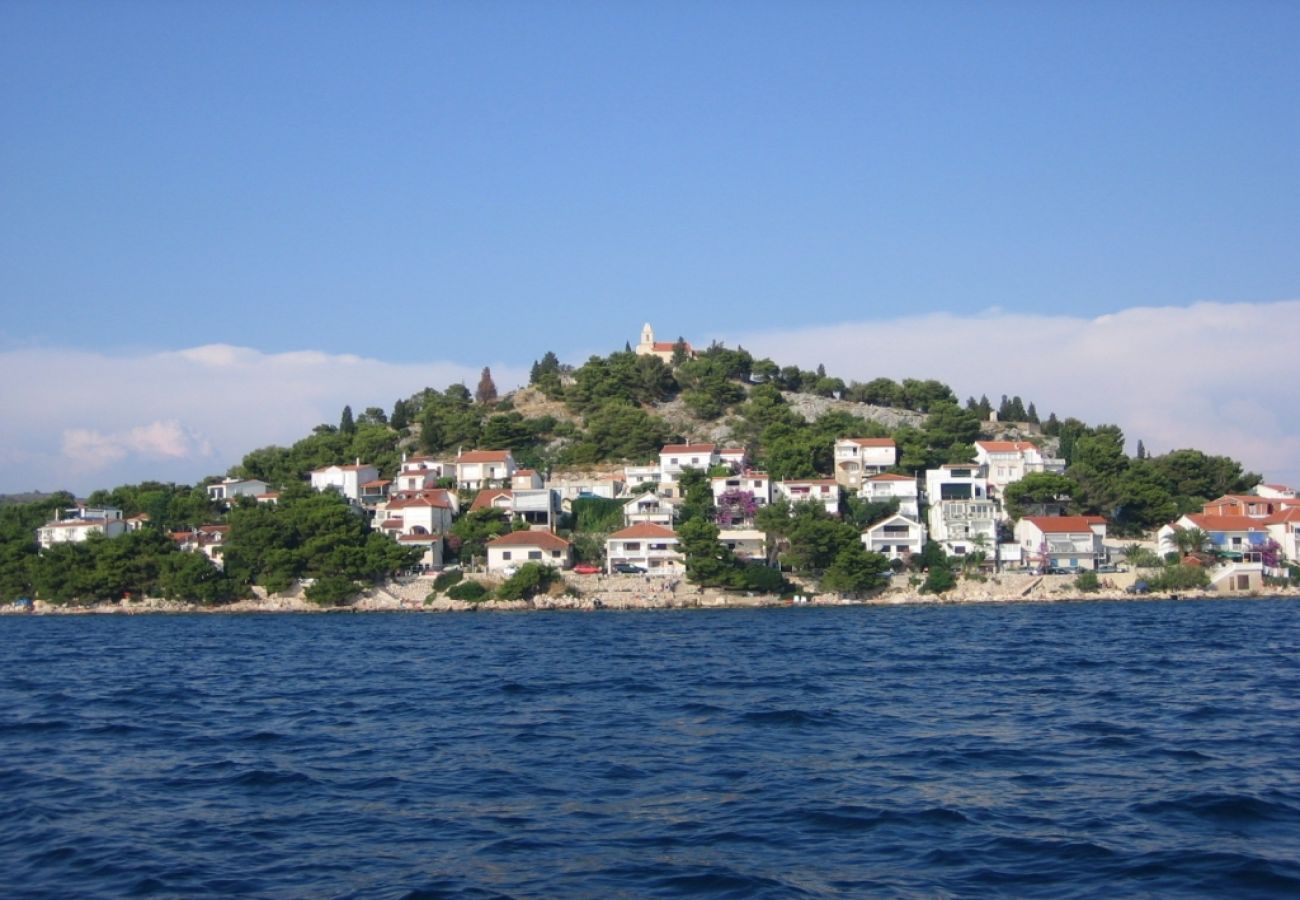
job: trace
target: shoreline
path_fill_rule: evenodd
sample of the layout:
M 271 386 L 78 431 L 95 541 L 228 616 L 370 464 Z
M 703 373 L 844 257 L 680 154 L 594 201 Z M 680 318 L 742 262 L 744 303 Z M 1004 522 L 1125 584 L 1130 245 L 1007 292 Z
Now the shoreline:
M 432 579 L 399 580 L 371 588 L 346 605 L 323 607 L 306 600 L 300 588 L 285 594 L 267 595 L 259 590 L 254 598 L 213 606 L 150 598 L 84 605 L 56 604 L 37 600 L 30 610 L 10 605 L 0 608 L 0 615 L 28 616 L 190 614 L 271 614 L 516 612 L 529 611 L 608 611 L 688 609 L 739 609 L 844 606 L 970 605 L 974 604 L 1087 602 L 1092 601 L 1128 602 L 1225 599 L 1268 599 L 1300 597 L 1300 588 L 1275 588 L 1253 593 L 1223 593 L 1201 590 L 1130 594 L 1117 587 L 1086 594 L 1075 589 L 1072 576 L 1033 576 L 1016 574 L 990 577 L 984 581 L 960 580 L 955 588 L 941 595 L 920 594 L 911 586 L 890 587 L 872 596 L 853 598 L 830 594 L 810 596 L 805 602 L 794 603 L 777 595 L 729 594 L 679 582 L 672 586 L 627 576 L 584 576 L 572 578 L 581 594 L 540 595 L 530 600 L 465 602 L 441 596 L 426 602 Z

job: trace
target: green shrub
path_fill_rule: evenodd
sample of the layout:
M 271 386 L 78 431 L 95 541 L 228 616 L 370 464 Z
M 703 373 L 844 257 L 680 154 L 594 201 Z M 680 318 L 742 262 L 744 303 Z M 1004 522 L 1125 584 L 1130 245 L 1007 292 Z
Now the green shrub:
M 751 564 L 744 567 L 741 571 L 741 586 L 746 590 L 764 593 L 781 593 L 786 590 L 787 582 L 783 575 L 776 569 L 760 564 Z
M 932 566 L 920 588 L 921 593 L 941 594 L 953 588 L 956 584 L 956 580 L 953 574 L 948 568 L 941 566 Z
M 490 591 L 480 583 L 475 581 L 463 581 L 450 588 L 447 592 L 447 596 L 454 600 L 468 602 L 478 602 L 484 600 L 490 595 Z
M 554 568 L 536 563 L 524 563 L 519 570 L 497 589 L 497 598 L 504 600 L 529 599 L 539 593 L 544 592 L 561 577 Z
M 1100 581 L 1095 571 L 1083 571 L 1075 578 L 1075 585 L 1076 589 L 1082 592 L 1087 593 L 1097 592 L 1100 588 Z
M 464 572 L 458 569 L 440 573 L 434 580 L 432 587 L 434 593 L 443 593 L 453 586 L 461 582 L 464 577 Z
M 327 575 L 319 578 L 310 586 L 306 589 L 305 594 L 308 600 L 319 605 L 336 605 L 344 602 L 355 596 L 360 590 L 359 585 L 346 577 L 338 575 Z
M 1196 589 L 1207 587 L 1209 583 L 1209 575 L 1202 566 L 1179 564 L 1167 567 L 1150 581 L 1151 589 L 1159 591 Z

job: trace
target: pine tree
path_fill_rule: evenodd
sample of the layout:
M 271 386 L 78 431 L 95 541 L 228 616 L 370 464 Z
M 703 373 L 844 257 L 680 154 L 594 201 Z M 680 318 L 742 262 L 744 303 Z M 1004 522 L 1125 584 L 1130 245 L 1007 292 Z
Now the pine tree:
M 986 421 L 991 417 L 993 410 L 990 402 L 986 394 L 982 394 L 977 406 L 977 411 L 981 419 Z
M 1011 408 L 1011 403 L 1007 395 L 1002 395 L 998 411 L 998 419 L 1001 421 L 1006 421 L 1010 418 Z
M 390 417 L 390 425 L 396 430 L 400 431 L 405 428 L 410 424 L 410 413 L 407 401 L 400 399 L 394 402 L 393 412 Z
M 343 434 L 351 434 L 355 432 L 355 423 L 352 411 L 350 405 L 345 405 L 342 411 L 339 428 L 339 432 Z
M 484 367 L 475 394 L 476 400 L 481 404 L 486 404 L 495 401 L 497 397 L 497 390 L 492 378 L 489 367 Z
M 1027 421 L 1033 424 L 1039 424 L 1040 420 L 1034 403 L 1030 402 L 1027 412 Z
M 1144 446 L 1143 441 L 1139 439 L 1137 443 L 1136 452 L 1136 458 L 1139 460 L 1146 460 L 1148 455 Z

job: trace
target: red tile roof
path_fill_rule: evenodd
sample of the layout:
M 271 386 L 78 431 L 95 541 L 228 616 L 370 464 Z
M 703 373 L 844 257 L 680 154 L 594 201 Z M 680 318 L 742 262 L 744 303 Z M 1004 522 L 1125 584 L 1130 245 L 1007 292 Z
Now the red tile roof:
M 903 481 L 915 483 L 915 479 L 911 476 L 892 473 L 886 473 L 867 477 L 863 480 L 872 481 Z
M 640 523 L 621 530 L 610 535 L 610 539 L 655 538 L 677 538 L 676 533 L 670 528 L 650 523 Z
M 891 448 L 896 447 L 895 441 L 891 438 L 862 438 L 850 437 L 841 439 L 848 441 L 863 447 L 887 447 Z
M 1206 532 L 1231 532 L 1238 531 L 1245 532 L 1265 530 L 1265 522 L 1262 518 L 1234 515 L 1209 515 L 1194 513 L 1186 516 L 1197 527 Z
M 487 489 L 478 491 L 470 507 L 471 510 L 485 509 L 494 506 L 494 501 L 503 497 L 513 499 L 513 492 L 509 489 Z
M 522 547 L 536 547 L 553 550 L 564 550 L 570 546 L 570 542 L 550 532 L 544 531 L 516 531 L 495 538 L 487 543 L 488 547 L 499 546 Z
M 476 450 L 462 453 L 456 459 L 457 464 L 468 463 L 505 462 L 510 455 L 511 450 Z
M 703 443 L 699 444 L 679 444 L 665 445 L 661 451 L 661 455 L 675 453 L 679 454 L 696 453 L 711 453 L 715 451 L 716 445 L 712 443 Z
M 990 453 L 1017 453 L 1027 450 L 1037 450 L 1036 445 L 1025 441 L 976 441 L 975 446 L 979 447 Z
M 1090 532 L 1093 525 L 1106 523 L 1104 517 L 1098 516 L 1048 516 L 1046 517 L 1025 517 L 1024 521 L 1032 523 L 1044 533 L 1077 533 Z

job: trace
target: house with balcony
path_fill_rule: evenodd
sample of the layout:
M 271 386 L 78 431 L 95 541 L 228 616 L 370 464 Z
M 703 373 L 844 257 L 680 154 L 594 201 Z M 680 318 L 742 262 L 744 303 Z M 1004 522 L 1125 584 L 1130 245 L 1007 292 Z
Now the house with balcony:
M 1270 538 L 1277 543 L 1283 559 L 1290 562 L 1300 562 L 1300 507 L 1288 507 L 1268 519 L 1266 525 Z
M 679 575 L 684 573 L 684 558 L 678 550 L 678 537 L 672 529 L 659 525 L 646 523 L 628 527 L 610 535 L 606 542 L 606 560 L 607 572 L 613 573 L 618 565 L 630 565 L 640 567 L 651 575 Z
M 623 510 L 624 525 L 628 527 L 639 524 L 654 524 L 671 528 L 673 523 L 677 504 L 673 499 L 659 496 L 651 491 L 633 497 L 624 503 Z
M 929 539 L 939 543 L 949 555 L 962 555 L 979 550 L 992 554 L 998 538 L 999 507 L 990 496 L 989 487 L 981 466 L 973 464 L 950 464 L 926 471 L 926 500 L 929 505 L 927 523 Z
M 899 512 L 915 520 L 919 515 L 919 484 L 915 477 L 900 474 L 886 473 L 864 477 L 858 493 L 859 497 L 869 502 L 877 503 L 897 501 L 899 505 Z
M 893 438 L 865 438 L 845 437 L 837 440 L 834 445 L 834 473 L 836 482 L 849 491 L 857 491 L 867 476 L 883 473 L 894 466 L 897 461 L 897 449 Z
M 629 465 L 624 467 L 624 479 L 629 490 L 648 484 L 659 484 L 662 477 L 659 466 L 655 465 Z
M 1022 564 L 1042 572 L 1050 569 L 1093 570 L 1106 561 L 1105 537 L 1107 528 L 1105 519 L 1100 516 L 1027 516 L 1020 519 L 1014 527 L 1016 542 L 1020 548 Z
M 734 472 L 740 472 L 746 470 L 748 463 L 748 457 L 746 449 L 742 447 L 726 447 L 719 450 L 718 455 L 720 464 L 727 466 Z
M 772 481 L 766 473 L 751 470 L 729 475 L 711 477 L 711 487 L 716 505 L 724 502 L 724 496 L 751 495 L 756 507 L 760 508 L 770 504 L 772 495 Z
M 900 512 L 870 525 L 862 532 L 861 539 L 866 550 L 884 555 L 892 560 L 896 559 L 906 561 L 914 554 L 922 553 L 926 539 L 926 530 L 924 525 L 917 519 Z
M 255 499 L 268 491 L 269 486 L 267 482 L 257 479 L 244 479 L 228 477 L 219 482 L 207 486 L 207 493 L 210 501 L 228 506 L 235 502 L 239 497 L 248 496 Z
M 1180 531 L 1198 529 L 1206 535 L 1206 551 L 1231 559 L 1260 563 L 1262 550 L 1271 538 L 1267 518 L 1238 515 L 1211 515 L 1192 513 L 1162 527 L 1157 533 L 1157 552 L 1162 555 L 1179 550 L 1177 535 Z
M 1249 494 L 1247 495 L 1226 495 L 1203 504 L 1202 513 L 1208 516 L 1242 516 L 1261 519 L 1269 517 L 1290 505 L 1295 505 L 1282 498 L 1267 498 Z
M 753 526 L 720 527 L 718 541 L 732 551 L 738 559 L 746 561 L 767 562 L 767 541 L 766 534 Z
M 1000 498 L 1007 485 L 1020 481 L 1025 475 L 1039 472 L 1064 473 L 1066 466 L 1064 460 L 1044 456 L 1040 449 L 1031 442 L 982 440 L 975 442 L 975 464 L 984 468 L 989 489 L 995 498 Z
M 374 479 L 361 484 L 359 502 L 368 509 L 372 510 L 387 500 L 393 481 L 389 479 Z
M 92 508 L 82 505 L 55 511 L 55 519 L 46 523 L 37 530 L 37 541 L 43 550 L 56 544 L 85 542 L 93 533 L 109 538 L 117 537 L 131 530 L 120 509 L 107 507 Z
M 566 570 L 572 566 L 572 548 L 570 542 L 548 531 L 540 530 L 515 531 L 497 537 L 486 543 L 487 571 L 492 572 L 508 572 L 526 563 L 536 563 Z
M 394 480 L 393 490 L 404 491 L 416 491 L 435 488 L 442 478 L 454 475 L 454 466 L 429 456 L 417 455 L 404 457 Z
M 455 466 L 457 483 L 462 490 L 476 490 L 509 484 L 516 469 L 515 461 L 510 450 L 488 450 L 463 451 L 457 456 Z
M 354 504 L 361 504 L 362 484 L 379 479 L 378 467 L 370 464 L 363 464 L 358 461 L 354 464 L 328 466 L 314 470 L 310 474 L 310 481 L 312 488 L 318 491 L 334 490 L 341 494 Z
M 677 486 L 681 473 L 688 468 L 706 472 L 713 467 L 721 464 L 716 445 L 711 443 L 700 444 L 681 444 L 664 446 L 660 453 L 660 485 L 665 493 L 672 496 L 678 496 L 680 491 Z
M 203 553 L 218 569 L 223 567 L 222 551 L 225 538 L 229 532 L 231 526 L 222 524 L 205 524 L 191 530 L 172 532 L 168 536 L 182 551 Z
M 822 505 L 828 513 L 834 516 L 839 516 L 840 489 L 835 479 L 803 479 L 776 482 L 776 494 L 793 504 L 812 502 Z

